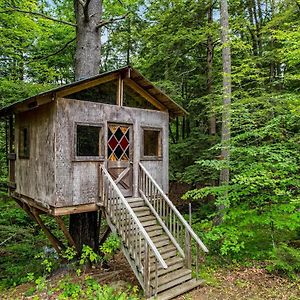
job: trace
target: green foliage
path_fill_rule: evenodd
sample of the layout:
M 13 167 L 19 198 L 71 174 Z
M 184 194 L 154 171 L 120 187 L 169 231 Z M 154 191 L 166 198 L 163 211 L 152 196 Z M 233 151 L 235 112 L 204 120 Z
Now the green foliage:
M 99 256 L 98 254 L 94 252 L 92 248 L 86 245 L 83 245 L 81 256 L 79 261 L 80 265 L 83 265 L 89 263 L 97 263 L 95 262 L 99 261 Z
M 300 272 L 300 253 L 299 249 L 295 249 L 295 248 L 283 243 L 279 245 L 275 248 L 273 252 L 274 258 L 270 265 L 266 268 L 270 271 L 276 271 L 280 273 L 286 274 L 292 278 L 297 279 L 298 277 L 294 274 L 299 274 Z
M 120 248 L 120 241 L 117 235 L 115 234 L 111 234 L 105 242 L 100 246 L 100 251 L 104 254 L 103 259 L 106 261 L 110 260 L 113 256 Z
M 16 205 L 14 201 L 10 200 L 4 201 L 1 198 L 0 205 L 0 238 L 1 242 L 0 251 L 0 271 L 1 277 L 0 286 L 0 290 L 6 287 L 16 285 L 27 281 L 27 273 L 32 272 L 37 273 L 42 271 L 42 268 L 33 255 L 44 245 L 42 241 L 43 237 L 37 233 L 38 231 L 28 216 L 20 209 Z M 29 261 L 33 262 L 28 265 Z
M 77 253 L 77 252 L 75 248 L 76 247 L 67 247 L 67 248 L 62 255 L 62 257 L 68 260 L 68 261 L 72 261 L 75 257 L 76 259 Z
M 300 135 L 300 119 L 293 109 L 288 111 L 287 107 L 293 107 L 297 95 L 277 95 L 267 96 L 237 99 L 233 105 L 232 116 L 232 130 L 231 159 L 230 163 L 231 179 L 229 186 L 207 186 L 203 188 L 189 191 L 184 195 L 183 199 L 191 199 L 202 202 L 204 207 L 207 206 L 206 198 L 215 199 L 215 205 L 225 205 L 224 217 L 222 224 L 214 227 L 215 209 L 211 209 L 210 213 L 206 215 L 204 220 L 196 225 L 197 229 L 205 232 L 204 238 L 209 245 L 211 252 L 235 259 L 242 260 L 249 259 L 261 259 L 265 260 L 274 255 L 276 262 L 273 269 L 281 268 L 289 274 L 293 271 L 299 271 L 291 265 L 288 269 L 289 260 L 282 258 L 283 246 L 278 246 L 299 238 L 300 216 L 299 203 L 300 177 L 300 161 L 299 157 L 300 149 L 299 139 Z M 202 159 L 196 162 L 198 169 L 219 171 L 222 167 L 223 161 Z M 300 249 L 289 247 L 289 254 L 296 258 Z M 273 251 L 274 247 L 279 250 Z

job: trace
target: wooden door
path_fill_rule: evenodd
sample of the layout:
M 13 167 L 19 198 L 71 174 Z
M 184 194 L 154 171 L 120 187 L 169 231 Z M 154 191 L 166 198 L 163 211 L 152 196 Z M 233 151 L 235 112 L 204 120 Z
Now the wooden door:
M 107 147 L 107 155 L 108 171 L 121 191 L 124 196 L 128 197 L 132 196 L 132 190 L 133 192 L 132 183 L 132 138 L 133 134 L 131 125 L 119 124 L 108 124 Z

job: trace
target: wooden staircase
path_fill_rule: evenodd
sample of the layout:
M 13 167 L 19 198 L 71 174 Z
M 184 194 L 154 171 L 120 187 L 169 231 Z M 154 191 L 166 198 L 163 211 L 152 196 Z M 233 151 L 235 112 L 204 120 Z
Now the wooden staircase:
M 117 233 L 122 241 L 122 249 L 137 278 L 145 292 L 147 298 L 162 300 L 172 299 L 177 296 L 190 290 L 202 284 L 203 281 L 192 278 L 192 238 L 196 238 L 196 259 L 195 263 L 196 269 L 196 273 L 198 273 L 199 254 L 199 247 L 206 252 L 208 251 L 173 205 L 169 199 L 165 201 L 166 196 L 142 166 L 139 174 L 143 175 L 140 179 L 139 185 L 141 197 L 133 198 L 124 198 L 106 169 L 102 167 L 101 170 L 103 181 L 101 185 L 101 204 L 105 209 L 108 223 L 112 230 Z M 171 210 L 180 215 L 180 223 L 172 212 Z M 151 186 L 150 181 L 155 184 Z M 155 192 L 158 187 L 160 189 Z

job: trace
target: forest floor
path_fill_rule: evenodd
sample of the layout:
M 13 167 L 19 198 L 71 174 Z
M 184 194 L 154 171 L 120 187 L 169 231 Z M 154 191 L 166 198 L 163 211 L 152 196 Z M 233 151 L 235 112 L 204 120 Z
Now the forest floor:
M 267 299 L 290 300 L 300 299 L 300 281 L 292 281 L 274 274 L 270 274 L 262 268 L 256 267 L 234 267 L 236 268 L 219 269 L 207 272 L 206 284 L 184 295 L 177 297 L 176 300 L 226 300 L 245 299 L 258 300 Z M 102 284 L 106 284 L 116 288 L 125 290 L 130 286 L 138 286 L 138 283 L 126 260 L 120 251 L 110 263 L 110 268 L 106 270 L 99 268 L 90 269 L 80 276 L 73 274 L 71 276 L 73 280 L 79 283 L 88 275 L 95 279 Z M 52 300 L 57 299 L 58 294 L 47 295 L 44 291 L 30 296 L 25 296 L 27 292 L 34 284 L 26 283 L 11 289 L 0 295 L 0 299 L 47 299 Z M 61 269 L 53 274 L 48 280 L 47 286 L 54 290 L 61 279 L 71 274 L 65 269 Z

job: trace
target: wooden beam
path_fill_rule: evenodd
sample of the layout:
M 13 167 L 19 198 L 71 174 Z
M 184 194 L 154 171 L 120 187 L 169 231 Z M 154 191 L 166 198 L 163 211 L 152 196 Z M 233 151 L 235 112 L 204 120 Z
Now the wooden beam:
M 35 222 L 36 220 L 30 209 L 28 205 L 23 202 L 19 200 L 14 198 L 14 199 L 19 206 L 26 212 L 31 219 Z
M 120 73 L 118 80 L 117 96 L 116 100 L 117 98 L 116 104 L 119 106 L 123 106 L 123 80 L 121 75 Z
M 58 208 L 52 207 L 50 210 L 51 214 L 55 216 L 59 216 L 73 214 L 87 212 L 96 211 L 99 209 L 97 205 L 98 204 L 92 203 L 90 204 L 86 204 L 74 206 L 62 207 Z
M 57 252 L 58 253 L 59 253 L 65 248 L 63 244 L 56 238 L 44 224 L 39 215 L 42 212 L 37 209 L 33 207 L 31 207 L 26 203 L 20 200 L 15 198 L 16 199 L 14 199 L 21 208 L 27 213 L 29 217 L 41 227 L 44 232 L 54 248 Z
M 20 194 L 15 192 L 14 191 L 11 195 L 16 201 L 16 199 L 18 200 L 28 205 L 28 206 L 37 208 L 37 209 L 46 213 L 48 213 L 50 212 L 49 209 L 43 206 L 38 204 L 38 201 L 35 200 L 26 196 Z M 42 202 L 39 201 L 41 204 Z
M 111 232 L 111 228 L 108 226 L 107 226 L 104 233 L 100 239 L 100 240 L 99 244 L 102 245 L 106 240 Z
M 141 96 L 151 103 L 151 104 L 157 108 L 162 111 L 167 111 L 168 109 L 156 99 L 152 96 L 140 86 L 136 83 L 133 81 L 129 79 L 126 79 L 124 80 L 127 85 L 133 89 Z
M 32 214 L 35 218 L 36 221 L 40 226 L 48 238 L 52 245 L 58 253 L 62 253 L 60 252 L 65 249 L 65 248 L 61 241 L 58 240 L 50 231 L 45 225 L 40 217 L 37 209 L 32 207 L 30 209 L 32 213 Z
M 118 79 L 119 74 L 112 74 L 110 75 L 109 75 L 98 78 L 91 80 L 85 81 L 81 83 L 78 83 L 78 84 L 71 87 L 68 87 L 65 89 L 56 93 L 56 97 L 64 97 L 71 94 L 78 92 L 82 90 L 87 89 L 94 86 L 108 82 L 113 80 Z
M 45 94 L 47 95 L 42 95 L 31 98 L 19 104 L 16 104 L 14 111 L 15 112 L 17 113 L 35 109 L 54 100 L 54 95 L 52 94 Z
M 60 229 L 61 229 L 65 236 L 68 242 L 69 246 L 74 247 L 78 252 L 78 248 L 77 250 L 76 245 L 73 239 L 65 225 L 61 217 L 59 216 L 54 216 L 55 219 Z

